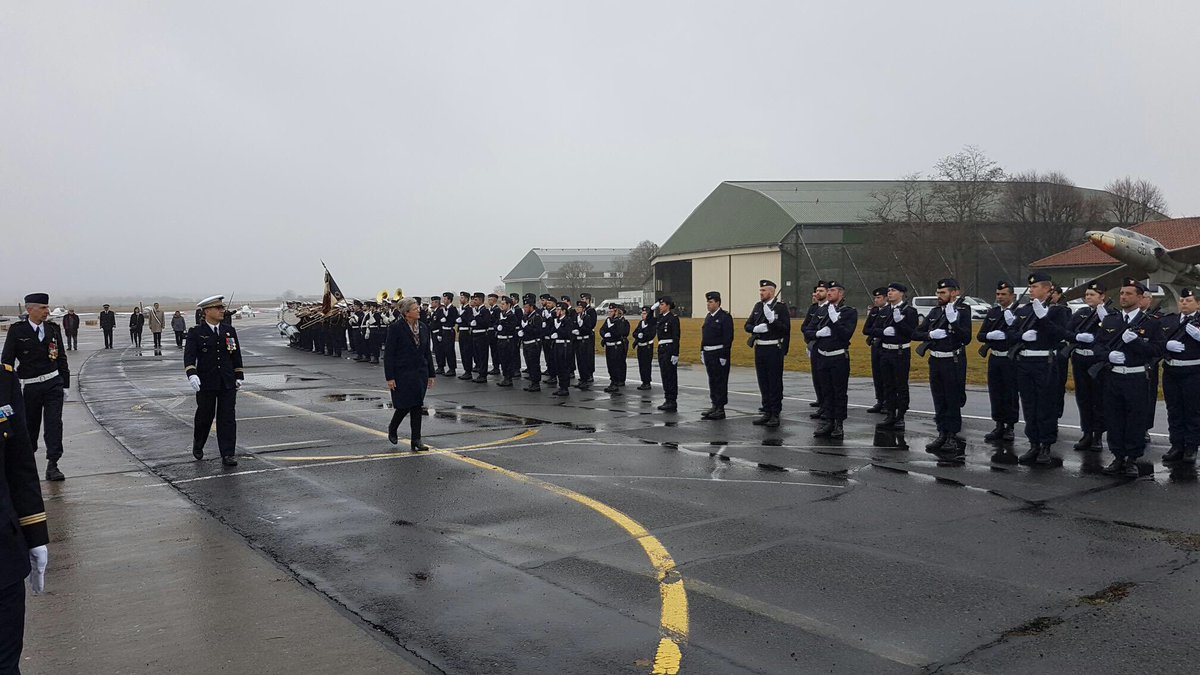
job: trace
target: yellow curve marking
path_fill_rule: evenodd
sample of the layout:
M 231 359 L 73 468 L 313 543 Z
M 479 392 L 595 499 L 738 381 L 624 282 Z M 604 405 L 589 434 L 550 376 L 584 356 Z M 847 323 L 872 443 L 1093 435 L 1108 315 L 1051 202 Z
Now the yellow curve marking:
M 536 430 L 529 430 L 512 438 L 471 446 L 449 449 L 437 449 L 425 454 L 437 454 L 460 461 L 469 465 L 505 476 L 515 481 L 535 486 L 580 504 L 603 516 L 628 533 L 642 548 L 654 568 L 659 585 L 661 606 L 659 631 L 660 635 L 652 675 L 675 675 L 680 672 L 682 655 L 679 645 L 687 642 L 689 631 L 689 616 L 686 592 L 683 581 L 676 568 L 673 558 L 660 541 L 638 522 L 615 508 L 573 490 L 467 456 L 456 454 L 454 450 L 464 450 L 503 444 L 524 439 L 536 434 Z M 410 456 L 418 453 L 406 452 L 315 458 L 274 458 L 296 461 L 378 458 Z M 385 438 L 387 433 L 357 423 L 332 417 L 322 419 L 347 427 Z M 251 392 L 240 392 L 275 404 L 306 411 L 302 408 Z

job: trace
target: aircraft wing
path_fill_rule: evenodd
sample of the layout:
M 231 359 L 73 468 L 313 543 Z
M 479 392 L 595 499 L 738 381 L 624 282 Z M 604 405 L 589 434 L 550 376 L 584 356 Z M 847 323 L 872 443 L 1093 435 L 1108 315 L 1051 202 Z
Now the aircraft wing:
M 1169 256 L 1173 259 L 1179 262 L 1187 264 L 1200 264 L 1200 244 L 1199 244 L 1167 251 Z
M 1113 289 L 1119 289 L 1122 280 L 1130 274 L 1129 266 L 1123 265 L 1101 276 L 1079 285 L 1067 291 L 1063 295 L 1063 300 L 1068 302 L 1077 299 L 1082 298 L 1089 285 L 1094 282 L 1099 282 L 1109 289 L 1109 297 L 1113 297 L 1112 294 Z

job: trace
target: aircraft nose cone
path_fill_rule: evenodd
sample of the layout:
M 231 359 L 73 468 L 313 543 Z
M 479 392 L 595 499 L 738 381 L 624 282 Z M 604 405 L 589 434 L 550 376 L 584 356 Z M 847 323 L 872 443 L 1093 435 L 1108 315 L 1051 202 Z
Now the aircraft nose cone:
M 1092 231 L 1087 233 L 1088 239 L 1098 248 L 1106 253 L 1110 253 L 1114 251 L 1116 247 L 1116 240 L 1115 236 L 1106 232 Z

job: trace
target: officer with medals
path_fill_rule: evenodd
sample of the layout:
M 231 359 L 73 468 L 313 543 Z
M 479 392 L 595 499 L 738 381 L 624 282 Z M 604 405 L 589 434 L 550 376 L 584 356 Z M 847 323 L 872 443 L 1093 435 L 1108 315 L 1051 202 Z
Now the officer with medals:
M 630 330 L 629 322 L 624 318 L 624 307 L 619 304 L 614 304 L 609 307 L 609 316 L 602 325 L 596 328 L 600 332 L 605 351 L 605 359 L 610 381 L 610 385 L 603 390 L 607 393 L 615 394 L 626 384 L 627 368 L 628 339 Z
M 930 389 L 934 403 L 935 421 L 938 437 L 925 446 L 926 451 L 936 455 L 942 461 L 960 463 L 965 460 L 965 440 L 958 436 L 962 428 L 961 410 L 966 400 L 966 347 L 972 339 L 970 308 L 959 302 L 959 283 L 953 277 L 938 280 L 936 289 L 939 306 L 932 308 L 913 334 L 912 338 L 926 343 L 926 353 L 929 357 Z
M 458 330 L 459 359 L 464 371 L 457 379 L 464 380 L 473 380 L 474 351 L 475 352 L 471 322 L 475 319 L 476 311 L 474 306 L 470 304 L 470 294 L 466 291 L 459 291 L 459 306 L 457 310 L 456 326 Z
M 519 379 L 519 340 L 520 320 L 512 305 L 512 300 L 508 295 L 499 296 L 499 319 L 495 326 L 495 332 L 497 343 L 497 352 L 502 379 L 497 385 L 503 387 L 512 387 L 514 378 Z
M 801 325 L 801 332 L 804 336 L 804 331 L 817 319 L 827 301 L 827 286 L 825 280 L 819 280 L 813 290 L 812 303 L 808 309 Z M 823 417 L 822 409 L 824 403 L 821 398 L 821 393 L 816 391 L 816 400 L 810 403 L 810 407 L 819 408 L 809 416 L 817 420 Z M 815 362 L 813 358 L 811 345 L 806 341 L 806 351 L 810 364 L 810 373 L 815 366 Z
M 192 388 L 196 394 L 197 408 L 194 419 L 193 456 L 198 460 L 204 457 L 203 449 L 215 416 L 219 451 L 224 466 L 238 466 L 235 455 L 236 437 L 236 394 L 244 379 L 242 352 L 236 331 L 232 326 L 221 323 L 225 307 L 222 296 L 218 295 L 201 300 L 197 307 L 204 311 L 204 322 L 189 329 L 184 354 L 185 373 Z
M 898 282 L 893 282 L 886 287 L 888 304 L 882 313 L 882 318 L 871 327 L 869 334 L 880 346 L 879 365 L 883 386 L 885 419 L 877 426 L 882 429 L 905 430 L 904 417 L 909 407 L 909 379 L 911 364 L 911 338 L 918 324 L 918 313 L 906 300 L 907 286 Z
M 722 308 L 722 298 L 718 291 L 710 291 L 705 294 L 707 311 L 703 324 L 700 358 L 707 372 L 711 407 L 700 416 L 704 420 L 720 420 L 726 417 L 724 408 L 728 403 L 728 382 L 731 365 L 731 356 L 734 331 L 732 315 Z
M 553 344 L 552 371 L 557 387 L 552 395 L 558 397 L 565 397 L 569 396 L 570 383 L 575 365 L 574 350 L 574 336 L 571 332 L 575 325 L 574 319 L 569 317 L 571 310 L 569 303 L 564 300 L 556 306 L 553 319 L 549 327 L 543 329 Z
M 47 522 L 34 454 L 26 423 L 21 390 L 16 370 L 8 361 L 0 365 L 0 484 L 0 559 L 0 673 L 19 673 L 24 630 L 25 610 L 25 594 L 24 581 L 28 577 L 31 591 L 36 595 L 44 590 L 44 579 L 49 559 Z
M 1082 437 L 1074 445 L 1074 451 L 1098 451 L 1102 449 L 1102 438 L 1106 428 L 1103 404 L 1104 372 L 1093 378 L 1089 372 L 1095 364 L 1102 362 L 1095 349 L 1095 342 L 1100 325 L 1111 311 L 1107 305 L 1107 288 L 1102 282 L 1092 282 L 1087 285 L 1084 296 L 1086 306 L 1075 313 L 1069 324 L 1069 356 L 1072 368 L 1076 402 L 1078 407 Z
M 641 317 L 634 334 L 635 351 L 638 363 L 640 385 L 636 388 L 640 391 L 647 391 L 651 389 L 652 368 L 654 351 L 654 339 L 656 332 L 656 319 L 654 309 L 649 306 L 642 306 L 640 311 Z
M 841 283 L 836 281 L 826 281 L 826 302 L 819 310 L 816 319 L 805 328 L 805 338 L 812 350 L 813 368 L 812 375 L 815 389 L 821 402 L 822 423 L 814 431 L 814 437 L 842 438 L 844 434 L 843 424 L 847 417 L 850 368 L 850 342 L 857 328 L 858 319 L 857 310 L 844 304 L 845 289 Z
M 878 340 L 870 335 L 876 323 L 883 318 L 887 303 L 887 290 L 884 286 L 872 291 L 872 305 L 863 324 L 862 333 L 866 338 L 871 354 L 871 375 L 875 398 L 875 404 L 868 409 L 868 413 L 878 413 L 883 412 L 884 398 L 884 387 L 879 364 L 879 358 L 882 348 Z
M 678 382 L 678 363 L 680 350 L 681 330 L 679 318 L 674 312 L 675 305 L 671 297 L 663 296 L 656 304 L 658 315 L 656 325 L 656 335 L 658 343 L 657 354 L 665 400 L 663 404 L 658 406 L 658 411 L 673 412 L 677 410 Z
M 60 481 L 66 478 L 57 465 L 63 454 L 63 429 L 62 414 L 66 391 L 70 386 L 70 372 L 61 331 L 58 325 L 48 320 L 49 312 L 49 295 L 45 293 L 33 293 L 24 297 L 28 319 L 9 326 L 0 361 L 5 365 L 14 369 L 21 383 L 29 441 L 36 453 L 41 427 L 44 420 L 47 467 L 45 476 L 48 481 Z
M 540 391 L 542 374 L 541 367 L 541 361 L 543 318 L 536 305 L 538 299 L 532 293 L 528 293 L 523 297 L 522 314 L 518 331 L 518 336 L 526 365 L 528 369 L 529 385 L 524 387 L 524 391 L 531 392 Z
M 783 395 L 783 363 L 790 346 L 790 313 L 786 303 L 776 297 L 777 285 L 772 281 L 763 278 L 760 282 L 760 301 L 756 303 L 744 326 L 753 344 L 756 374 L 762 402 L 762 416 L 753 421 L 754 425 L 773 427 L 779 427 Z
M 1014 310 L 1015 294 L 1011 284 L 1004 279 L 997 283 L 995 294 L 996 304 L 989 308 L 976 338 L 984 344 L 983 351 L 988 354 L 987 381 L 991 418 L 995 424 L 994 428 L 984 436 L 984 440 L 990 442 L 1011 442 L 1015 440 L 1015 425 L 1019 420 L 1020 406 L 1018 392 L 1016 364 L 1009 354 L 1013 344 L 1003 329 L 1006 325 L 1003 313 Z M 1011 447 L 1003 446 L 992 456 L 992 461 L 1004 464 L 1016 464 L 1017 458 Z
M 1050 305 L 1050 297 L 1053 287 L 1050 275 L 1043 272 L 1035 272 L 1028 277 L 1028 290 L 1031 300 L 1012 311 L 1004 311 L 1005 332 L 1009 341 L 1014 344 L 1010 351 L 1010 357 L 1016 360 L 1018 391 L 1025 422 L 1025 432 L 1031 447 L 1018 458 L 1019 463 L 1027 465 L 1050 466 L 1057 463 L 1050 449 L 1057 438 L 1058 411 L 1055 390 L 1057 379 L 1057 352 L 1061 342 L 1069 337 L 1067 327 L 1069 313 L 1063 308 Z
M 1194 289 L 1186 288 L 1179 292 L 1179 311 L 1164 318 L 1161 322 L 1161 336 L 1164 352 L 1162 383 L 1166 405 L 1171 448 L 1163 457 L 1163 464 L 1171 469 L 1185 464 L 1194 468 L 1200 439 L 1200 305 Z
M 1145 437 L 1149 406 L 1147 366 L 1152 360 L 1163 355 L 1165 351 L 1159 322 L 1140 308 L 1140 300 L 1148 291 L 1142 283 L 1131 278 L 1125 278 L 1118 296 L 1119 312 L 1110 312 L 1101 323 L 1096 340 L 1096 353 L 1105 361 L 1101 368 L 1105 370 L 1103 395 L 1109 448 L 1115 459 L 1102 470 L 1106 474 L 1131 479 L 1138 478 L 1137 460 L 1144 454 L 1146 444 Z

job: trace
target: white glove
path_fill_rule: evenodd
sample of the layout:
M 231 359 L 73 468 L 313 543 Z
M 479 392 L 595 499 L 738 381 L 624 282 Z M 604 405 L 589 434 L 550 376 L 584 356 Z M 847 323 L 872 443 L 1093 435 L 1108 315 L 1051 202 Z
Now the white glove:
M 524 337 L 524 331 L 522 330 L 518 330 L 518 337 Z
M 677 365 L 679 360 L 679 356 L 671 356 L 670 359 L 672 365 Z
M 953 304 L 948 304 L 945 309 L 945 315 L 949 322 L 953 323 L 957 321 L 958 316 L 958 312 Z
M 1125 362 L 1125 353 L 1117 351 L 1109 352 L 1108 359 L 1112 364 L 1119 365 L 1123 365 Z
M 753 334 L 754 333 L 760 334 L 768 332 L 769 328 L 767 324 L 756 324 L 752 330 Z
M 704 352 L 702 351 L 701 350 L 700 356 L 700 360 L 702 365 L 706 365 Z
M 892 337 L 896 335 L 895 328 L 890 326 L 883 329 L 883 336 Z
M 659 310 L 660 306 L 661 303 L 655 301 L 654 305 L 652 305 L 651 309 L 651 313 L 655 313 Z
M 1109 313 L 1106 307 L 1102 304 L 1096 306 L 1096 311 L 1097 315 L 1103 320 Z
M 30 588 L 33 594 L 41 594 L 44 590 L 45 573 L 48 565 L 48 550 L 46 545 L 40 545 L 29 550 L 29 559 L 32 568 L 29 577 Z
M 476 320 L 472 320 L 469 325 L 472 327 L 474 327 L 477 325 L 477 321 Z
M 775 312 L 768 306 L 764 305 L 763 309 L 763 313 L 768 322 L 774 322 L 776 317 Z
M 830 322 L 835 323 L 840 319 L 840 313 L 834 306 L 830 305 L 828 312 L 828 317 Z
M 1075 336 L 1075 342 L 1090 344 L 1094 343 L 1095 337 L 1092 333 L 1080 333 Z
M 1200 341 L 1200 328 L 1193 324 L 1188 324 L 1185 329 L 1188 334 L 1195 340 Z
M 1126 329 L 1122 335 L 1122 341 L 1127 344 L 1137 339 L 1138 335 L 1134 332 L 1128 329 Z
M 578 336 L 580 333 L 578 329 L 574 329 L 573 331 L 572 329 L 572 334 Z
M 727 359 L 721 358 L 720 360 L 719 358 L 720 365 L 723 366 L 727 365 Z
M 1166 350 L 1173 353 L 1181 353 L 1185 351 L 1185 346 L 1182 342 L 1175 340 L 1170 340 L 1166 342 Z
M 1026 342 L 1032 342 L 1037 340 L 1038 336 L 1038 331 L 1031 329 L 1024 332 L 1022 336 L 1022 340 Z
M 986 340 L 998 341 L 1006 339 L 1006 335 L 1003 331 L 996 329 L 998 330 L 992 330 L 985 335 Z
M 945 338 L 948 336 L 948 332 L 944 329 L 935 329 L 929 332 L 929 338 L 933 340 L 940 340 Z
M 814 335 L 818 338 L 822 338 L 831 336 L 832 332 L 830 327 L 826 326 L 818 330 Z
M 188 377 L 189 383 L 195 392 L 199 392 L 201 388 L 201 383 L 200 379 L 197 375 L 193 374 Z
M 240 390 L 243 384 L 243 380 L 235 380 L 235 390 Z
M 894 308 L 892 314 L 894 322 L 898 323 L 903 321 L 903 312 L 898 308 Z
M 605 338 L 609 338 L 611 337 L 611 333 L 605 332 L 607 333 L 603 333 L 603 337 Z
M 1048 308 L 1036 299 L 1031 302 L 1033 312 L 1038 319 L 1044 318 L 1048 313 Z
M 551 339 L 558 339 L 558 333 L 556 332 L 551 334 Z
M 1012 326 L 1016 321 L 1016 317 L 1014 313 L 1010 310 L 1006 309 L 1004 312 L 1004 318 L 1008 326 Z

